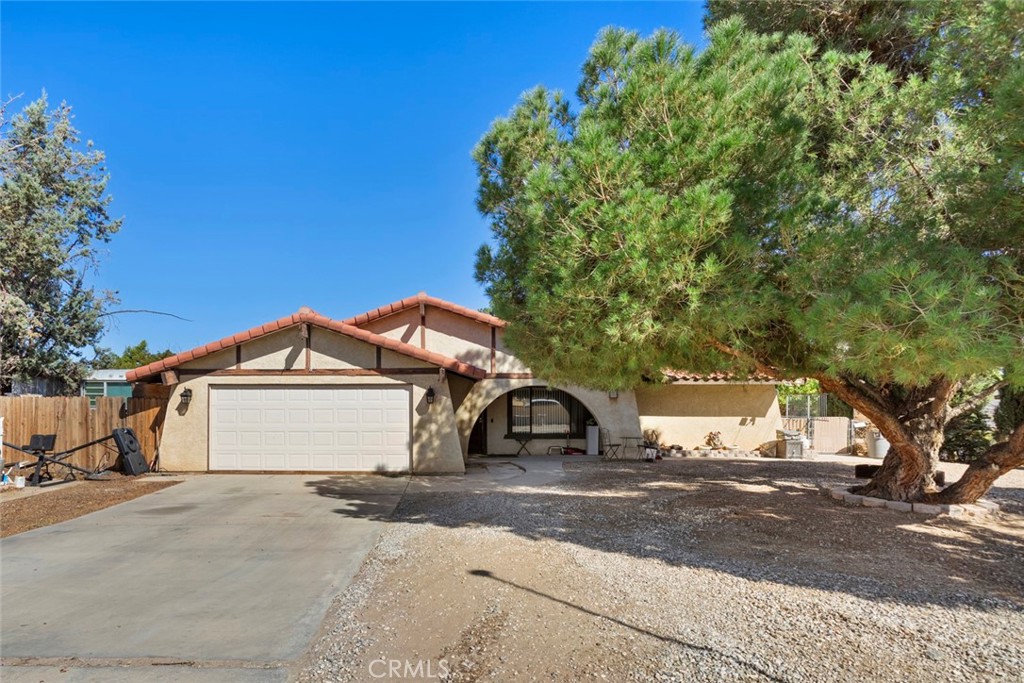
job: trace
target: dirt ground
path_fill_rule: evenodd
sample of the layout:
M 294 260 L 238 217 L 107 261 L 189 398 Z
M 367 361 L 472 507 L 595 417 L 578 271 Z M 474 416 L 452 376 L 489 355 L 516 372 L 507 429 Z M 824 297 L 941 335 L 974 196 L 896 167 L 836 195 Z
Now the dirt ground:
M 145 477 L 128 477 L 110 473 L 108 480 L 81 480 L 70 483 L 54 485 L 39 492 L 25 492 L 6 486 L 0 494 L 0 538 L 65 521 L 145 495 L 178 483 L 177 481 L 158 480 Z
M 640 680 L 645 681 L 860 681 L 1019 680 L 1024 666 L 1024 472 L 991 494 L 1006 512 L 980 523 L 928 517 L 882 509 L 850 508 L 817 493 L 817 483 L 853 484 L 852 465 L 824 462 L 693 459 L 650 463 L 566 463 L 566 476 L 550 485 L 530 487 L 502 486 L 490 490 L 407 493 L 353 585 L 332 607 L 321 635 L 296 673 L 299 681 L 363 681 L 396 665 L 407 679 L 490 681 Z M 372 507 L 354 505 L 354 516 Z

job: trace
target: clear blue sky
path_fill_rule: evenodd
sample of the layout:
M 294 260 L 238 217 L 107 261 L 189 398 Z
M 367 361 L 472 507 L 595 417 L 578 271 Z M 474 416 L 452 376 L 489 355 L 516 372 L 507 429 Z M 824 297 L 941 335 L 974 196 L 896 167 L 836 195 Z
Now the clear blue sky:
M 125 217 L 124 227 L 108 246 L 97 279 L 100 287 L 119 291 L 123 306 L 172 312 L 193 322 L 146 315 L 119 315 L 103 342 L 118 350 L 145 337 L 153 347 L 184 350 L 309 306 L 330 317 L 345 317 L 423 290 L 474 308 L 486 305 L 486 296 L 473 279 L 474 253 L 490 232 L 475 208 L 476 179 L 470 151 L 494 118 L 507 114 L 521 93 L 538 84 L 573 92 L 585 53 L 602 27 L 617 24 L 647 33 L 665 25 L 700 43 L 702 3 L 499 4 L 199 3 L 3 3 L 0 9 L 0 94 L 35 99 L 45 87 L 53 104 L 65 99 L 74 108 L 78 130 L 107 154 L 114 215 Z

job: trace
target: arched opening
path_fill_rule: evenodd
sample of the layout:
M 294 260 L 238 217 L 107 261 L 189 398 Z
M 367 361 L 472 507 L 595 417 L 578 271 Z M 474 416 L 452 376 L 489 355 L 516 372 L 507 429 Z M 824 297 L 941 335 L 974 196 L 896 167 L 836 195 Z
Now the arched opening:
M 495 397 L 480 410 L 472 424 L 468 437 L 465 453 L 469 455 L 542 455 L 555 452 L 561 448 L 571 448 L 586 452 L 586 427 L 599 424 L 593 412 L 580 398 L 569 391 L 550 387 L 542 383 L 507 389 Z

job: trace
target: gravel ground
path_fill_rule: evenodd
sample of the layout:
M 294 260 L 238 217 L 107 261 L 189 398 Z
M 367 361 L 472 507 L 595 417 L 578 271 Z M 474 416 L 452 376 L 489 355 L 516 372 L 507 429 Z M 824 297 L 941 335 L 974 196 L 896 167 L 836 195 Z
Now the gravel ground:
M 30 488 L 19 490 L 6 486 L 0 498 L 0 538 L 65 521 L 148 494 L 178 483 L 177 481 L 163 481 L 142 477 L 127 477 L 108 472 L 104 480 L 81 480 L 76 482 L 43 487 L 41 491 Z
M 1016 472 L 991 494 L 1007 511 L 985 522 L 968 522 L 874 509 L 849 508 L 816 493 L 817 483 L 852 484 L 852 467 L 846 463 L 688 459 L 652 463 L 567 463 L 565 476 L 548 486 L 516 487 L 514 479 L 487 489 L 408 493 L 354 583 L 331 607 L 321 635 L 294 672 L 299 682 L 377 680 L 392 660 L 402 663 L 401 678 L 468 681 L 995 681 L 1024 680 L 1024 516 L 1024 473 Z

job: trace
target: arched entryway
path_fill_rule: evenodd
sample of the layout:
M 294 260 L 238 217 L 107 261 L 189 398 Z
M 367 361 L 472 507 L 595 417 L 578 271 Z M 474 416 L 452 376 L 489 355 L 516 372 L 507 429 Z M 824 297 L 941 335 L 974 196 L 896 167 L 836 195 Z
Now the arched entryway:
M 567 391 L 545 386 L 533 386 L 513 389 L 497 398 L 480 414 L 471 431 L 467 449 L 467 455 L 530 455 L 545 454 L 565 447 L 585 450 L 587 425 L 597 424 L 591 412 L 579 399 Z
M 475 429 L 486 430 L 487 452 L 514 455 L 521 445 L 516 435 L 528 440 L 523 453 L 545 454 L 549 446 L 566 446 L 566 428 L 570 433 L 569 444 L 582 449 L 585 445 L 584 429 L 587 422 L 593 421 L 615 433 L 639 432 L 639 421 L 632 393 L 617 399 L 609 398 L 606 393 L 574 387 L 552 389 L 541 379 L 485 379 L 476 382 L 457 410 L 456 417 L 463 457 L 468 457 L 470 441 Z M 479 426 L 481 419 L 485 420 L 484 426 Z

